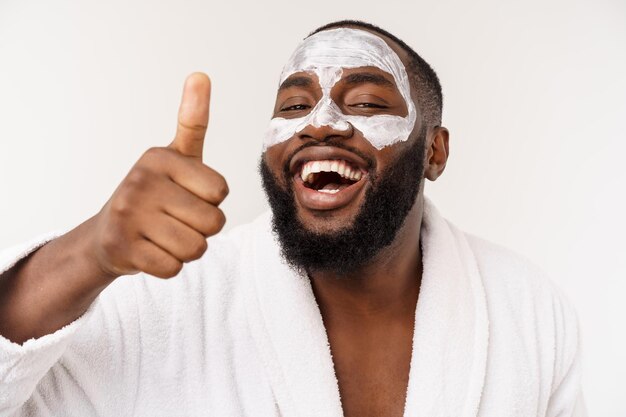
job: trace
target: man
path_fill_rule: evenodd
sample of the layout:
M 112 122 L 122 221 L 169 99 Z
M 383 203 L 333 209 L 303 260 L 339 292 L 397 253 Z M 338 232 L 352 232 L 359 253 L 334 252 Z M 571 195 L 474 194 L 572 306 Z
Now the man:
M 272 210 L 250 224 L 218 235 L 226 219 L 219 206 L 229 191 L 223 177 L 202 163 L 202 149 L 208 118 L 210 82 L 202 73 L 189 76 L 184 88 L 176 137 L 168 147 L 150 149 L 141 157 L 99 213 L 68 233 L 51 233 L 4 252 L 0 272 L 0 415 L 108 415 L 401 416 L 583 416 L 576 314 L 558 291 L 532 266 L 507 250 L 465 234 L 446 221 L 424 196 L 424 178 L 434 181 L 444 170 L 448 154 L 448 132 L 441 124 L 441 88 L 433 69 L 403 42 L 373 25 L 344 20 L 323 27 L 303 41 L 284 68 L 259 170 Z

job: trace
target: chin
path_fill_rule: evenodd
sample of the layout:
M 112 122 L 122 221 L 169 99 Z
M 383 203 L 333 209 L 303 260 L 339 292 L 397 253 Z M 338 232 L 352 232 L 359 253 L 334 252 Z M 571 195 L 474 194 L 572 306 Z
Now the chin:
M 326 211 L 312 211 L 302 208 L 298 208 L 298 218 L 303 228 L 313 233 L 320 234 L 335 234 L 350 229 L 353 225 L 358 214 L 358 210 L 346 208 L 338 210 Z

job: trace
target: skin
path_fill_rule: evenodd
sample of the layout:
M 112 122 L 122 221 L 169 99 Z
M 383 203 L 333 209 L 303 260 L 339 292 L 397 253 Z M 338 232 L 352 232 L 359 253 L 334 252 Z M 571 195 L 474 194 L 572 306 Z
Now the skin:
M 220 232 L 226 219 L 219 206 L 228 193 L 228 186 L 221 175 L 202 163 L 202 150 L 208 119 L 210 96 L 210 81 L 206 75 L 197 73 L 187 79 L 179 112 L 177 135 L 168 146 L 151 148 L 143 154 L 101 210 L 76 228 L 46 244 L 0 276 L 0 334 L 16 343 L 50 334 L 80 317 L 103 289 L 120 276 L 143 272 L 162 278 L 171 278 L 179 273 L 184 263 L 200 258 L 207 248 L 206 238 Z M 363 268 L 339 281 L 326 272 L 312 273 L 311 281 L 329 337 L 345 416 L 402 416 L 408 378 L 415 307 L 417 302 L 421 274 L 420 227 L 423 210 L 423 192 L 422 188 L 404 225 L 391 245 Z M 316 128 L 309 126 L 289 140 L 268 149 L 265 158 L 279 179 L 287 157 L 304 142 L 339 138 L 374 160 L 378 173 L 391 165 L 399 153 L 415 140 L 422 122 L 420 116 L 409 141 L 377 150 L 356 131 L 337 132 L 327 127 Z M 360 114 L 383 112 L 405 116 L 407 107 L 389 89 L 367 83 L 357 86 L 338 85 L 331 95 L 345 111 Z M 299 205 L 299 218 L 312 230 L 331 232 L 344 227 L 354 219 L 368 185 L 366 176 L 363 188 L 351 202 L 335 210 L 311 210 Z M 434 127 L 427 130 L 425 177 L 433 181 L 444 171 L 448 153 L 448 131 L 441 127 Z M 322 92 L 309 89 L 299 92 L 314 104 Z M 407 55 L 390 40 L 383 38 L 407 65 Z M 375 99 L 386 101 L 385 110 L 362 103 L 376 103 Z M 283 91 L 278 95 L 276 112 L 281 103 Z
M 414 318 L 422 272 L 422 258 L 419 238 L 423 211 L 423 181 L 415 202 L 393 243 L 362 268 L 340 279 L 325 271 L 309 271 L 313 290 L 320 308 L 329 339 L 345 416 L 403 416 L 411 356 Z M 290 139 L 267 149 L 265 159 L 277 179 L 283 178 L 282 169 L 288 158 L 304 144 L 312 141 L 327 147 L 327 142 L 339 140 L 375 161 L 375 172 L 380 173 L 389 167 L 403 150 L 416 140 L 423 123 L 416 98 L 416 88 L 412 85 L 412 97 L 418 111 L 418 117 L 412 134 L 408 140 L 377 150 L 357 130 L 338 131 L 326 126 L 317 128 L 310 125 Z M 362 72 L 373 72 L 384 76 L 393 83 L 393 77 L 376 68 L 344 69 L 341 80 L 332 88 L 331 96 L 344 113 L 365 115 L 382 114 L 407 115 L 406 104 L 397 90 L 372 83 L 349 84 L 341 82 L 352 74 Z M 364 185 L 355 198 L 348 204 L 333 210 L 317 210 L 301 202 L 296 191 L 296 204 L 300 221 L 310 230 L 329 233 L 339 230 L 352 222 L 361 206 L 364 194 L 371 184 L 367 175 Z M 311 78 L 309 86 L 299 83 L 278 92 L 273 116 L 299 117 L 308 112 L 322 95 L 315 74 L 297 73 L 291 77 Z M 449 132 L 443 127 L 429 127 L 427 131 L 424 177 L 432 181 L 436 180 L 445 168 L 449 152 Z M 407 66 L 408 55 L 390 39 L 381 36 Z

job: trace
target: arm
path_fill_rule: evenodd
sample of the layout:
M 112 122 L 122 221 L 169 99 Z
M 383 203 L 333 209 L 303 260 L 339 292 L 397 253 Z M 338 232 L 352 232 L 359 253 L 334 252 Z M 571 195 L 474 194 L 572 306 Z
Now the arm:
M 93 258 L 90 239 L 90 232 L 95 218 L 91 218 L 73 230 L 45 244 L 18 261 L 12 268 L 0 275 L 0 335 L 20 345 L 30 338 L 37 338 L 55 331 L 74 321 L 83 314 L 102 290 L 117 277 L 102 270 Z
M 127 394 L 128 383 L 133 383 L 131 365 L 140 363 L 133 348 L 123 350 L 123 346 L 140 346 L 136 292 L 134 288 L 135 276 L 120 280 L 97 299 L 81 317 L 56 331 L 18 344 L 0 336 L 0 416 L 27 415 L 36 416 L 66 414 L 70 410 L 78 415 L 87 416 L 94 415 L 93 410 L 107 404 L 107 410 L 114 410 L 110 415 L 127 415 L 129 406 L 133 404 L 133 398 Z M 37 237 L 29 242 L 0 251 L 0 272 L 7 270 L 32 254 L 52 239 L 62 236 L 63 232 L 52 232 Z M 115 385 L 102 392 L 102 381 L 116 381 Z M 113 405 L 108 399 L 113 397 L 121 399 Z M 123 374 L 119 369 L 127 369 Z
M 50 333 L 79 318 L 103 289 L 119 276 L 142 272 L 162 278 L 171 278 L 179 273 L 184 263 L 197 259 L 207 250 L 206 238 L 219 232 L 225 223 L 224 213 L 217 207 L 227 195 L 228 188 L 222 176 L 202 163 L 202 148 L 208 119 L 210 84 L 206 75 L 193 74 L 186 82 L 179 113 L 178 131 L 174 140 L 169 146 L 149 148 L 133 167 L 99 213 L 64 235 L 50 242 L 0 276 L 0 334 L 17 344 Z
M 134 321 L 126 316 L 113 320 L 113 325 L 125 328 L 108 336 L 104 328 L 93 322 L 74 347 L 84 352 L 86 346 L 92 346 L 76 368 L 67 367 L 67 357 L 63 355 L 72 338 L 93 311 L 99 294 L 119 277 L 141 272 L 161 278 L 170 278 L 178 275 L 184 263 L 199 259 L 207 249 L 206 238 L 220 232 L 226 219 L 218 206 L 227 195 L 228 188 L 222 176 L 202 163 L 202 147 L 208 119 L 210 84 L 206 75 L 190 76 L 185 84 L 176 137 L 169 146 L 149 148 L 135 164 L 100 212 L 72 230 L 50 241 L 29 254 L 23 253 L 10 259 L 0 254 L 0 282 L 0 416 L 4 416 L 21 407 L 32 395 L 35 388 L 46 374 L 47 380 L 60 385 L 74 384 L 79 392 L 109 372 L 106 361 L 125 363 L 129 354 L 106 356 L 103 347 L 109 355 L 117 346 L 136 346 L 137 340 L 126 340 Z M 121 291 L 107 297 L 109 304 L 116 306 L 120 299 L 128 297 L 128 291 Z M 101 319 L 106 321 L 118 312 L 115 307 L 106 314 L 99 308 Z M 93 368 L 96 374 L 90 373 L 95 362 L 104 364 Z M 124 390 L 123 381 L 116 380 L 120 385 L 116 389 Z M 57 398 L 50 394 L 45 396 L 46 401 Z M 63 394 L 59 396 L 63 404 L 68 398 Z M 135 306 L 134 302 L 125 302 L 129 306 Z
M 582 370 L 579 324 L 576 313 L 565 297 L 561 296 L 561 308 L 557 313 L 557 321 L 558 325 L 556 354 L 558 371 L 547 408 L 546 417 L 588 417 L 581 386 Z

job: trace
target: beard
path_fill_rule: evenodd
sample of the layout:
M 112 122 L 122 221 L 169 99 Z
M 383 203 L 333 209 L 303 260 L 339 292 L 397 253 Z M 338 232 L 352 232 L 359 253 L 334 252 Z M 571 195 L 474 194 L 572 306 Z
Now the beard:
M 283 188 L 278 180 L 273 174 L 262 156 L 259 166 L 263 186 L 273 213 L 272 228 L 280 243 L 283 257 L 290 266 L 302 274 L 313 272 L 330 272 L 339 277 L 349 275 L 362 268 L 373 260 L 378 253 L 392 243 L 414 204 L 423 178 L 426 128 L 423 128 L 412 145 L 402 152 L 388 168 L 377 176 L 370 176 L 371 186 L 367 189 L 361 206 L 353 222 L 340 230 L 329 232 L 312 231 L 304 226 L 298 217 L 293 188 L 293 180 L 289 172 L 289 160 L 284 164 L 283 175 L 288 188 Z M 340 142 L 331 145 L 350 150 Z

